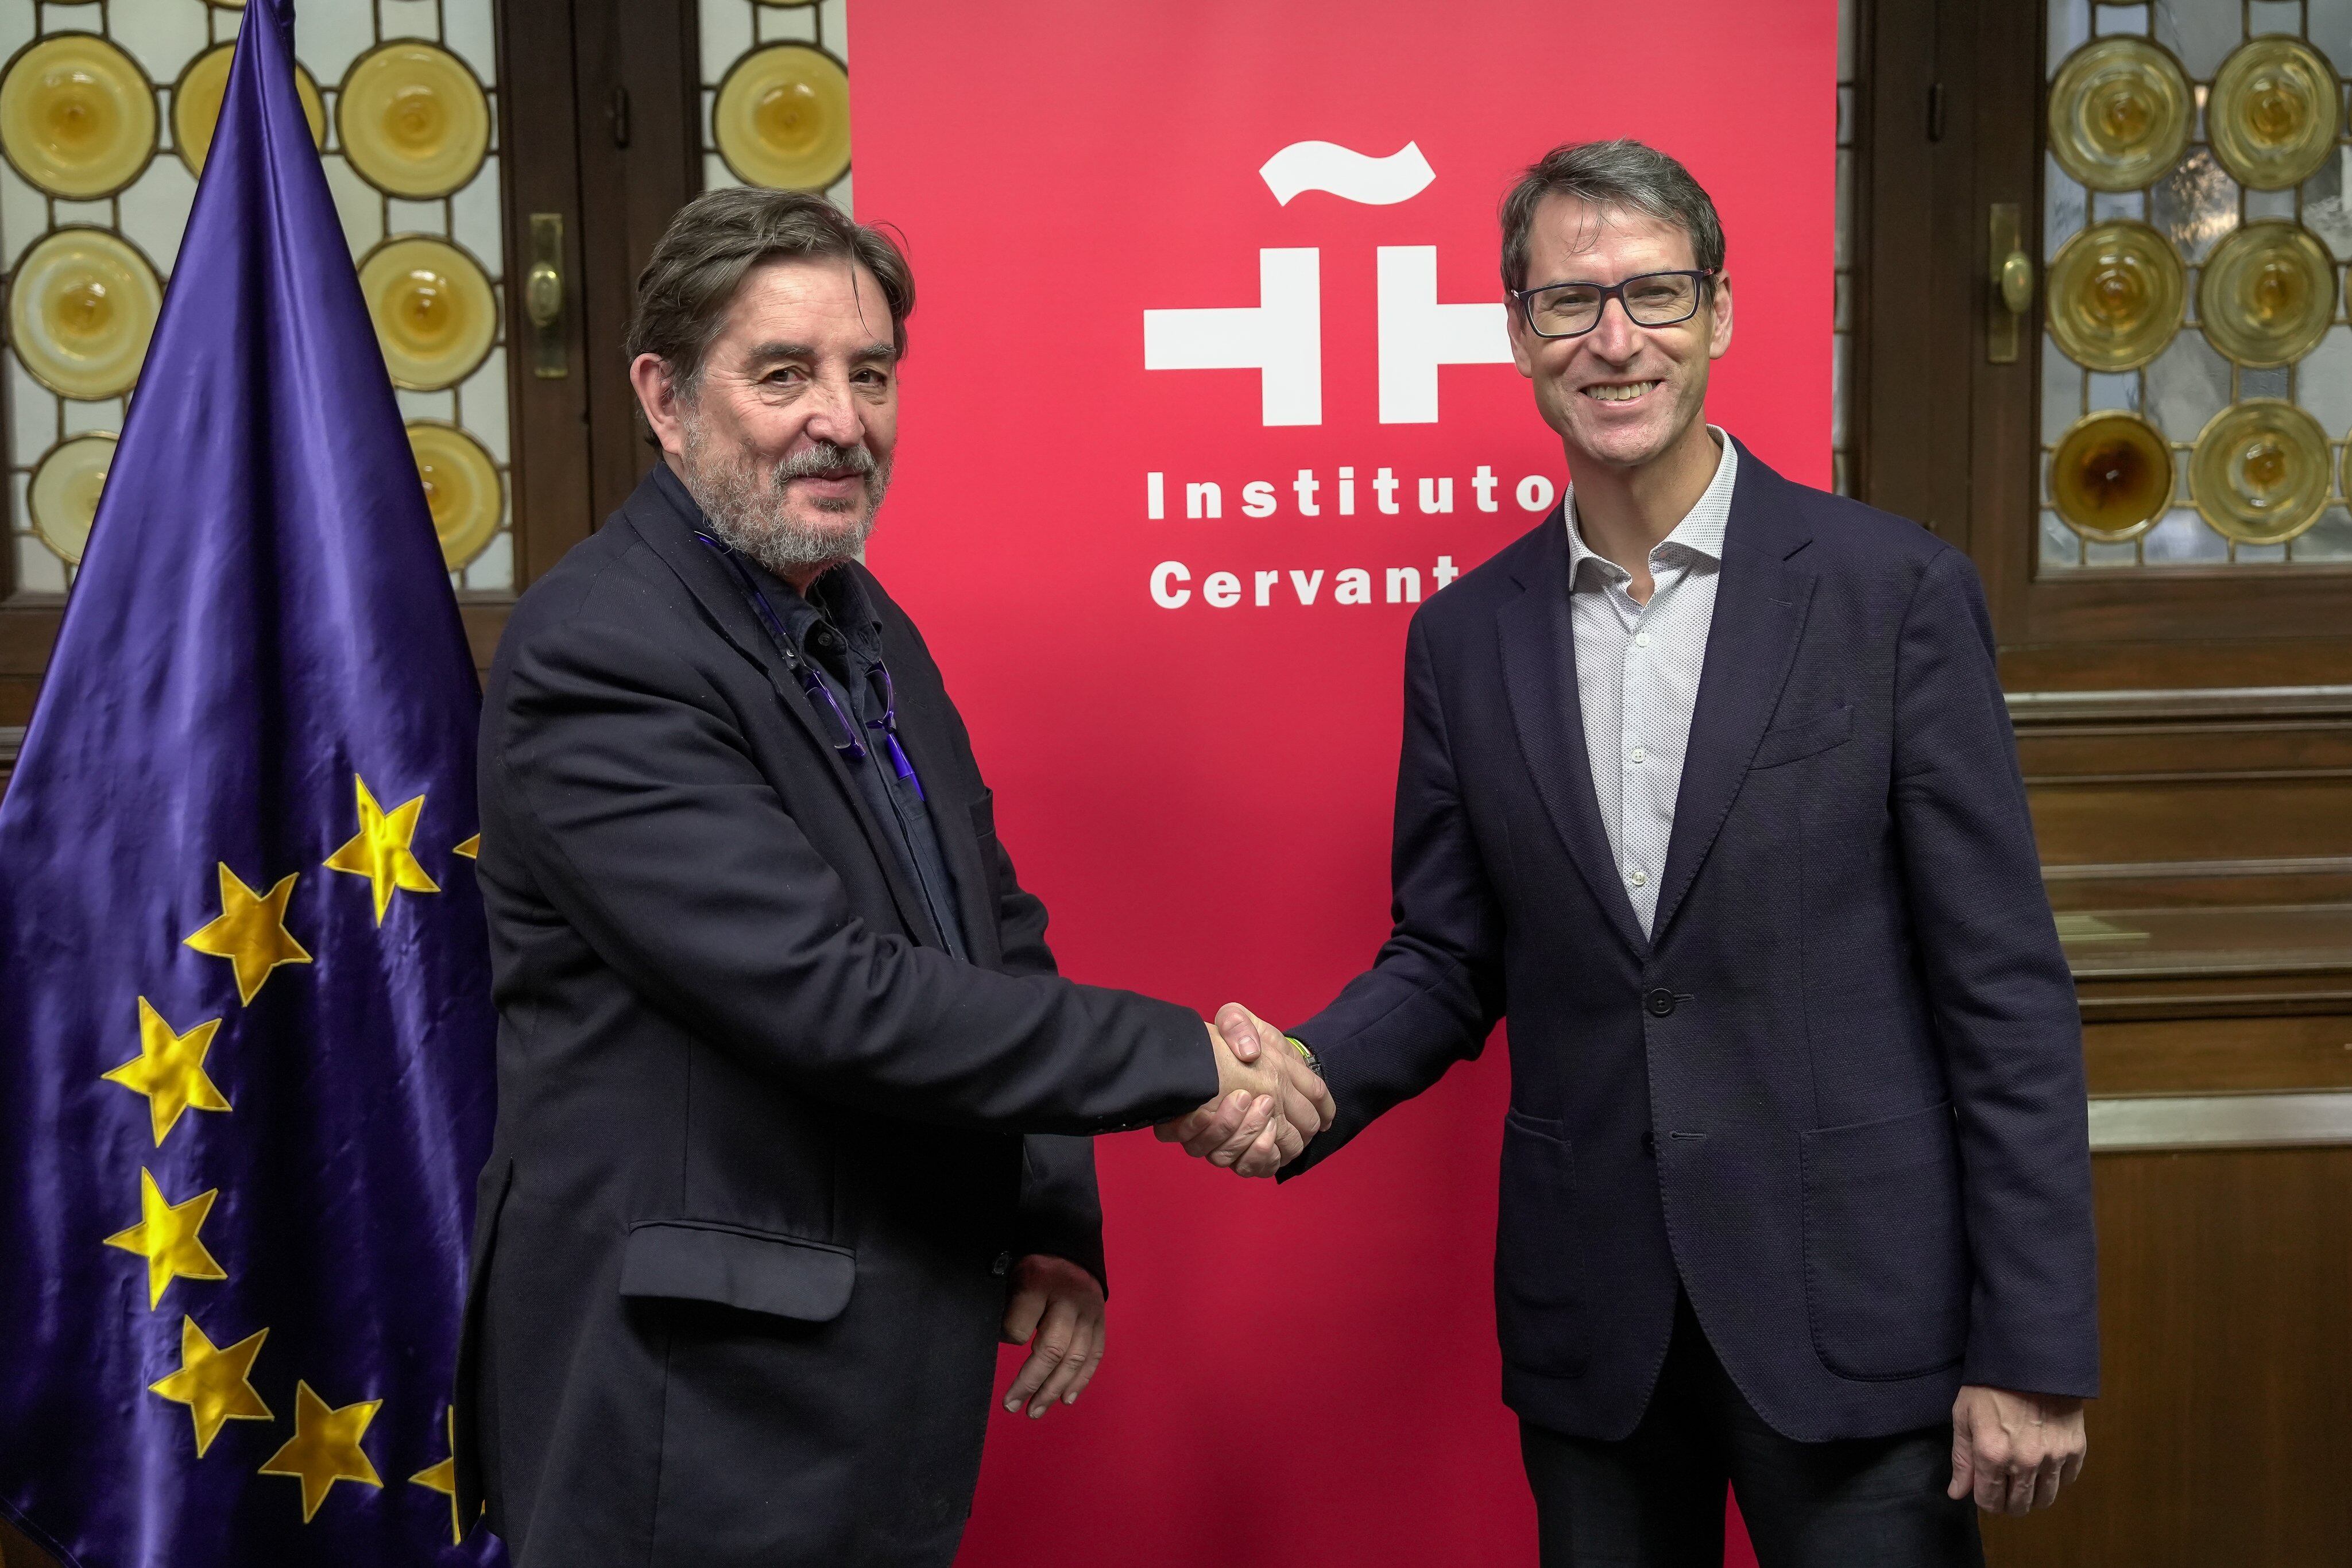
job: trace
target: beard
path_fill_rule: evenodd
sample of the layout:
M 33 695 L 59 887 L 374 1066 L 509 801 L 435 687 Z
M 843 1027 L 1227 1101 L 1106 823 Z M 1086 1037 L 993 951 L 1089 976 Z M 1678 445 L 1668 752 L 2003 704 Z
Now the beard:
M 764 465 L 748 444 L 723 454 L 703 420 L 689 413 L 684 418 L 683 481 L 719 540 L 785 579 L 860 558 L 876 523 L 890 476 L 890 464 L 877 462 L 867 448 L 821 442 L 772 465 Z M 794 478 L 847 471 L 863 477 L 862 497 L 814 499 L 804 504 L 817 517 L 795 517 L 788 486 Z

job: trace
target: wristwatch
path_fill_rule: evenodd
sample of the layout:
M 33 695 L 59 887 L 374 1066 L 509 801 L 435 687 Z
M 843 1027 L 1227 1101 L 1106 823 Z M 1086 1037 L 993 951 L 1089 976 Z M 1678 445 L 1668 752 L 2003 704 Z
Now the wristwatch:
M 1286 1033 L 1284 1037 L 1291 1046 L 1295 1048 L 1311 1071 L 1320 1077 L 1322 1073 L 1321 1064 L 1315 1052 L 1303 1041 Z

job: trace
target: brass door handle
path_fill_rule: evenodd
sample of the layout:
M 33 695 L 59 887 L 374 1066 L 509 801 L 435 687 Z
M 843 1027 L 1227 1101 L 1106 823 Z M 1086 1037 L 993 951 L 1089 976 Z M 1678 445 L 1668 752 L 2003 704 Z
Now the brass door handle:
M 2032 264 L 2022 250 L 2011 250 L 1999 264 L 1995 271 L 1994 283 L 2005 309 L 2014 315 L 2022 315 L 2030 308 L 2033 296 L 2034 276 Z
M 526 279 L 526 308 L 529 318 L 534 326 L 542 329 L 552 327 L 561 318 L 563 296 L 562 275 L 553 264 L 541 260 L 530 267 Z
M 2014 363 L 2019 360 L 2021 324 L 2033 301 L 2035 280 L 2033 265 L 2025 249 L 2021 204 L 1997 202 L 1990 207 L 1988 236 L 1993 309 L 1988 314 L 1987 353 L 1989 363 Z
M 530 215 L 531 262 L 524 276 L 523 310 L 530 325 L 530 350 L 534 376 L 542 379 L 560 379 L 569 374 L 564 325 L 565 287 L 562 268 L 563 257 L 563 219 L 561 214 L 538 213 Z

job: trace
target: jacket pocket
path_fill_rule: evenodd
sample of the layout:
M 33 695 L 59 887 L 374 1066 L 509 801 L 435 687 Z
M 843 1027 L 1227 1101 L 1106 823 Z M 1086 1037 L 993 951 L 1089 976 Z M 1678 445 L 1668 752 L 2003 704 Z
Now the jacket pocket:
M 624 1249 L 619 1291 L 624 1297 L 695 1300 L 805 1322 L 826 1322 L 839 1315 L 849 1301 L 856 1279 L 856 1253 L 837 1246 L 709 1222 L 679 1220 L 640 1222 L 632 1227 Z
M 1852 737 L 1853 721 L 1851 706 L 1842 706 L 1829 713 L 1766 731 L 1749 765 L 1751 770 L 1766 768 L 1799 760 L 1840 745 Z
M 1561 1122 L 1528 1116 L 1514 1108 L 1506 1113 L 1502 1150 L 1496 1266 L 1496 1292 L 1498 1334 L 1506 1360 L 1531 1371 L 1565 1375 L 1580 1371 L 1586 1359 L 1578 1309 L 1580 1296 L 1572 1220 L 1573 1155 Z
M 1805 1288 L 1816 1354 L 1832 1373 L 1855 1379 L 1901 1379 L 1939 1371 L 1959 1361 L 1965 1348 L 1971 1274 L 1961 1201 L 1959 1164 L 1952 1113 L 1948 1101 L 1912 1113 L 1871 1123 L 1801 1134 Z

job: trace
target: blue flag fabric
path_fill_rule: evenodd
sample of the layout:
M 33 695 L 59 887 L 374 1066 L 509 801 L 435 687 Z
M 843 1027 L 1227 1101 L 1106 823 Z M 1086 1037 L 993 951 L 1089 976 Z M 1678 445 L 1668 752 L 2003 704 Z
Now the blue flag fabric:
M 205 176 L 34 720 L 0 813 L 0 1510 L 33 1541 L 81 1568 L 346 1568 L 496 1561 L 501 1549 L 483 1529 L 456 1545 L 449 1408 L 474 1178 L 491 1131 L 494 1026 L 483 915 L 470 865 L 478 684 L 400 417 L 297 94 L 286 0 L 250 0 Z

